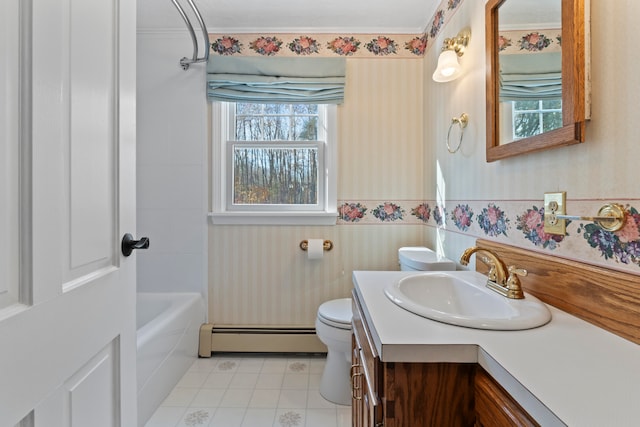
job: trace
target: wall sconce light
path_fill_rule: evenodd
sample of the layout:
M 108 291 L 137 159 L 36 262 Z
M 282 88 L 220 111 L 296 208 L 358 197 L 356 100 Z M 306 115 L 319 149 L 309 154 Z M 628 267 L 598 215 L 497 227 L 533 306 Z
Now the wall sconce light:
M 454 80 L 459 77 L 461 73 L 461 68 L 457 58 L 462 56 L 470 38 L 470 32 L 467 28 L 459 32 L 455 38 L 448 38 L 444 40 L 441 54 L 439 55 L 437 67 L 432 76 L 433 80 L 437 82 L 446 82 Z

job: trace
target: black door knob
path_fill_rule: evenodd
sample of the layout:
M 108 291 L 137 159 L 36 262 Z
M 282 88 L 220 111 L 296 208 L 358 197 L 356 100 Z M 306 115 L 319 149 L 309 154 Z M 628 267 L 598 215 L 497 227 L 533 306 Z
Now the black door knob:
M 149 238 L 143 237 L 139 240 L 135 240 L 130 233 L 126 233 L 123 237 L 121 247 L 122 254 L 126 257 L 130 256 L 134 249 L 145 249 L 149 248 L 150 242 Z

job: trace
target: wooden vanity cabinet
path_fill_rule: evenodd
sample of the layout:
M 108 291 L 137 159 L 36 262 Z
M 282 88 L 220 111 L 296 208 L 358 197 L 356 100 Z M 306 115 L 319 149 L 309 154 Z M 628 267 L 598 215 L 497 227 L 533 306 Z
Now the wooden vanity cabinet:
M 524 426 L 531 427 L 540 425 L 484 370 L 478 366 L 475 377 L 475 397 L 476 427 L 503 427 Z
M 353 340 L 352 395 L 353 427 L 362 427 L 473 426 L 475 418 L 473 397 L 475 364 L 445 363 L 414 363 L 382 362 L 375 348 L 369 327 L 366 323 L 360 303 L 354 292 L 353 321 Z
M 352 384 L 352 427 L 495 427 L 534 426 L 538 425 L 505 390 L 476 363 L 414 363 L 382 362 L 372 338 L 371 329 L 365 319 L 361 305 L 354 290 L 353 295 L 353 323 L 351 380 Z
M 354 312 L 356 303 L 358 306 L 358 315 L 353 317 L 352 354 L 351 382 L 352 388 L 352 427 L 374 427 L 383 425 L 382 414 L 382 408 L 379 393 L 381 386 L 378 382 L 382 376 L 382 364 L 373 344 L 368 327 L 362 320 L 361 311 L 359 304 L 354 302 Z

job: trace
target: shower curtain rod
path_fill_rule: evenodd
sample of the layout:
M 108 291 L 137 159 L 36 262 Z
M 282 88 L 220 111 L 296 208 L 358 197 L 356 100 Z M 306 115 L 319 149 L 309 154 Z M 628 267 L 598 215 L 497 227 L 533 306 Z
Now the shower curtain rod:
M 171 0 L 182 17 L 188 29 L 194 46 L 192 60 L 184 56 L 180 61 L 180 66 L 185 70 L 189 69 L 190 64 L 202 62 L 207 62 L 209 57 L 209 45 L 208 32 L 202 16 L 199 11 L 193 0 L 187 0 L 196 17 L 201 28 L 204 42 L 204 56 L 198 59 L 198 52 L 199 50 L 197 38 L 192 24 L 184 10 L 178 2 L 177 0 Z

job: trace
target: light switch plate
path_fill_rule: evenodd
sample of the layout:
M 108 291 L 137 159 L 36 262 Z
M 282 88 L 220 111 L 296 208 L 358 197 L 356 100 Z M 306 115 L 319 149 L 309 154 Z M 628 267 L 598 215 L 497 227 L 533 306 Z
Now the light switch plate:
M 554 217 L 554 214 L 566 214 L 566 192 L 557 192 L 553 193 L 544 193 L 544 232 L 548 234 L 561 235 L 566 235 L 566 219 L 558 219 Z

